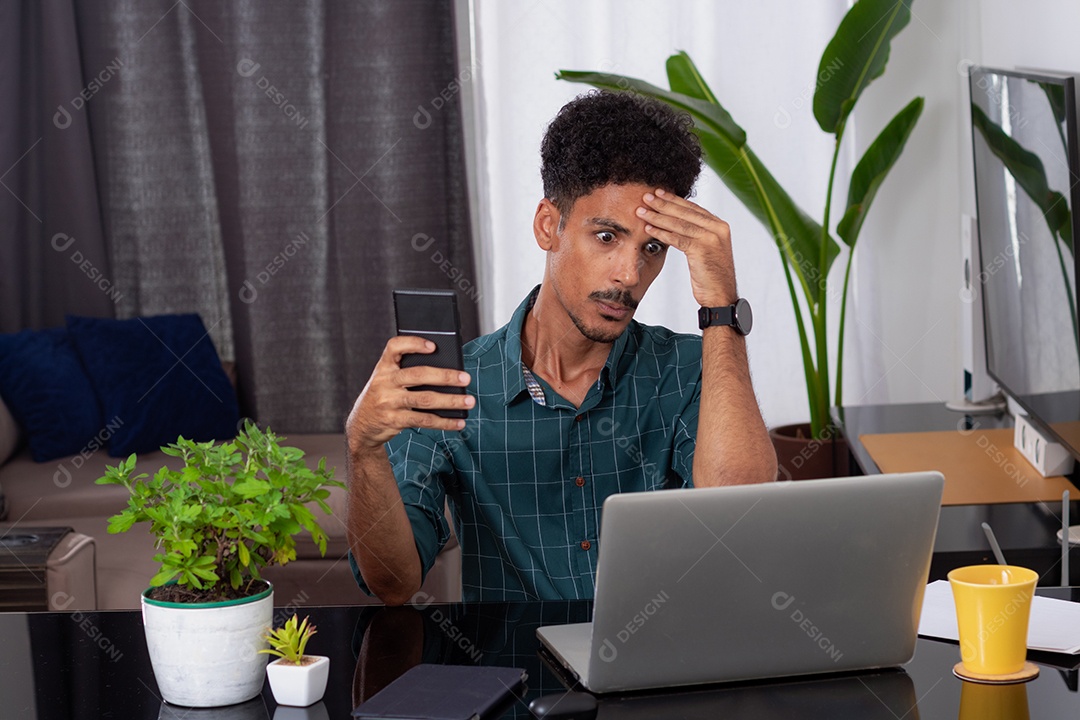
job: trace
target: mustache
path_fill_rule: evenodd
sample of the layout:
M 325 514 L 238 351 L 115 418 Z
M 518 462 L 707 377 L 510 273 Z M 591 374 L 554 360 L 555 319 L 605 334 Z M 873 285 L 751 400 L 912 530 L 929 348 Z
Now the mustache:
M 638 307 L 639 302 L 635 300 L 629 290 L 621 290 L 614 288 L 595 291 L 589 294 L 590 299 L 616 303 L 624 306 L 632 310 Z

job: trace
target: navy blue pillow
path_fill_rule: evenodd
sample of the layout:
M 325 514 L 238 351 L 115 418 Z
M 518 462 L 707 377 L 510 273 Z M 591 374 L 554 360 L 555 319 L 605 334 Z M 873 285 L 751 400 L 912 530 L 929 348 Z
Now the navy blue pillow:
M 0 335 L 0 395 L 27 436 L 30 451 L 34 461 L 43 462 L 75 454 L 86 448 L 90 440 L 103 431 L 102 413 L 91 384 L 64 327 L 37 331 L 27 330 L 13 334 Z
M 136 318 L 125 320 L 67 317 L 67 328 L 100 402 L 104 418 L 115 428 L 109 440 L 109 454 L 115 457 L 154 451 L 182 436 L 197 441 L 230 439 L 235 436 L 239 415 L 236 397 L 205 327 L 197 313 Z

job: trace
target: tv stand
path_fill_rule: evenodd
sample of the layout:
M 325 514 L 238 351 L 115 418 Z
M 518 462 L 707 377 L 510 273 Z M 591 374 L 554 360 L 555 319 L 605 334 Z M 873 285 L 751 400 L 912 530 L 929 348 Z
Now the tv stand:
M 1007 411 L 1008 403 L 1004 393 L 999 390 L 996 394 L 984 400 L 973 402 L 965 398 L 958 400 L 945 402 L 945 407 L 951 411 L 971 415 L 1003 414 Z

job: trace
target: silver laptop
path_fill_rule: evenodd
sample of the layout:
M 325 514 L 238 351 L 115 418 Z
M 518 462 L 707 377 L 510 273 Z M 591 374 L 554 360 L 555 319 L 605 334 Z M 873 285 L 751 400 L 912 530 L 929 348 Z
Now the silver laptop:
M 592 623 L 540 627 L 537 632 L 544 647 L 589 691 L 601 693 L 762 678 L 869 669 L 903 664 L 913 657 L 924 590 L 927 582 L 944 481 L 940 472 L 924 472 L 714 488 L 656 491 L 611 496 L 604 504 Z

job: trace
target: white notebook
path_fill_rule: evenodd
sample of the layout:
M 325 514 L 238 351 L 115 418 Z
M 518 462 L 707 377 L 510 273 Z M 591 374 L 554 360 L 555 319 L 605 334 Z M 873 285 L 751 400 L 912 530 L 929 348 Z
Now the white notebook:
M 1035 595 L 1032 599 L 1027 645 L 1030 650 L 1070 654 L 1080 654 L 1080 603 Z M 939 580 L 927 585 L 918 633 L 925 636 L 958 641 L 957 621 L 951 587 L 947 580 Z

